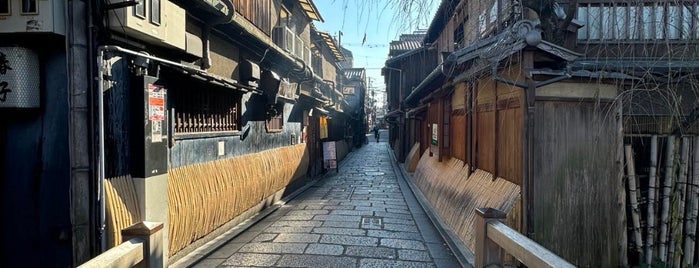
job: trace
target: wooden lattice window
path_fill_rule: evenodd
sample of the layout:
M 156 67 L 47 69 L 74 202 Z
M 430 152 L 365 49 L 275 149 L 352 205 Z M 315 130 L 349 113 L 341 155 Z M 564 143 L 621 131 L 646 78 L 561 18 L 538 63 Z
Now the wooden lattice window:
M 596 42 L 619 42 L 641 40 L 647 40 L 651 41 L 658 40 L 689 40 L 696 41 L 699 37 L 699 4 L 695 1 L 665 1 L 653 0 L 643 1 L 638 0 L 634 1 L 614 1 L 598 3 L 581 3 L 577 9 L 576 18 L 584 22 L 586 26 L 578 30 L 578 39 Z
M 198 90 L 190 89 L 181 89 L 175 91 L 173 104 L 175 112 L 175 133 L 221 132 L 226 131 L 238 131 L 240 126 L 240 111 L 242 94 L 233 90 L 215 89 Z
M 281 132 L 283 129 L 283 114 L 281 113 L 277 115 L 270 118 L 271 119 L 266 120 L 266 128 L 267 132 Z

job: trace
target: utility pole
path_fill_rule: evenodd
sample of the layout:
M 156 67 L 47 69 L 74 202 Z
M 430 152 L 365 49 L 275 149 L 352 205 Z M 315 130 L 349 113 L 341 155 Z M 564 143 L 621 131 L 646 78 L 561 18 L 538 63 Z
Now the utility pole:
M 371 93 L 371 98 L 369 101 L 369 105 L 370 113 L 368 114 L 370 123 L 369 125 L 371 126 L 376 125 L 376 103 L 375 90 L 373 86 L 373 79 L 372 77 L 368 77 L 369 86 L 368 87 Z

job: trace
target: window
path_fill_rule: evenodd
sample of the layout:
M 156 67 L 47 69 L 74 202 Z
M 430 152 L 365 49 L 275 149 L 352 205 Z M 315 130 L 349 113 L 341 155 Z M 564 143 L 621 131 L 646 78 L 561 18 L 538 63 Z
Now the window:
M 7 16 L 11 15 L 11 11 L 10 0 L 0 0 L 0 16 Z
M 278 26 L 287 27 L 289 27 L 290 21 L 290 15 L 289 11 L 284 8 L 281 8 L 279 12 L 279 17 Z
M 276 104 L 278 105 L 274 105 L 274 109 L 272 110 L 275 114 L 271 114 L 269 119 L 267 119 L 265 123 L 267 133 L 268 132 L 281 132 L 283 129 L 283 114 L 284 104 Z
M 323 77 L 323 68 L 322 55 L 317 46 L 313 48 L 314 51 L 311 62 L 312 68 L 314 72 L 315 73 L 319 75 L 317 76 Z
M 151 0 L 150 3 L 150 22 L 155 25 L 160 25 L 161 23 L 161 5 L 160 0 Z
M 465 23 L 468 19 L 468 15 L 465 10 L 466 9 L 462 8 L 455 12 L 454 19 L 454 30 L 453 35 L 454 49 L 457 50 L 465 46 L 465 40 L 464 31 Z
M 174 90 L 175 129 L 175 133 L 221 132 L 224 131 L 238 131 L 240 127 L 240 111 L 242 94 L 234 91 L 221 89 L 201 89 L 184 88 Z
M 38 14 L 38 0 L 22 0 L 21 13 L 22 14 Z
M 266 128 L 267 132 L 281 132 L 283 129 L 283 117 L 281 114 L 279 115 L 274 116 L 266 121 Z
M 600 41 L 609 40 L 653 40 L 657 39 L 682 40 L 695 39 L 699 38 L 699 20 L 695 19 L 699 16 L 699 3 L 668 2 L 660 1 L 645 1 L 647 2 L 604 4 L 580 4 L 576 17 L 587 25 L 578 31 L 578 40 L 596 40 Z
M 134 16 L 144 19 L 145 19 L 145 0 L 139 0 L 135 6 L 133 8 Z

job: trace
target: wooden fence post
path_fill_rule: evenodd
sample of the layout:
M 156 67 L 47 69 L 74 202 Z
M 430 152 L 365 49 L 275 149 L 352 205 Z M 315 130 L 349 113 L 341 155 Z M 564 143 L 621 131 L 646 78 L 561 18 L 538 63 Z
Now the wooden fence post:
M 122 243 L 133 238 L 139 238 L 145 240 L 143 251 L 143 262 L 138 265 L 139 267 L 158 268 L 165 268 L 164 257 L 165 252 L 163 240 L 163 223 L 157 222 L 151 222 L 143 221 L 135 224 L 121 230 L 122 238 Z
M 488 238 L 487 231 L 487 222 L 493 220 L 499 221 L 506 218 L 506 214 L 504 212 L 491 208 L 479 208 L 475 210 L 477 215 L 475 226 L 476 230 L 475 259 L 475 267 L 478 268 L 485 267 L 488 265 L 501 262 L 502 258 L 501 249 L 497 244 Z

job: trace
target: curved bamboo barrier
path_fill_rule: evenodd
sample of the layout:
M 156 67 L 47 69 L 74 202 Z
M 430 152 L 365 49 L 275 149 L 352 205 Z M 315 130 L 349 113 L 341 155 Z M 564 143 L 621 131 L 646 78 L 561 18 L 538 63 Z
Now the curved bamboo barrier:
M 406 171 L 410 172 L 415 172 L 416 169 L 420 159 L 419 151 L 420 149 L 420 143 L 414 143 L 405 160 Z
M 121 244 L 122 240 L 121 233 L 122 229 L 141 221 L 141 217 L 134 184 L 130 176 L 121 176 L 108 179 L 104 181 L 106 217 L 106 228 L 107 248 L 111 248 Z
M 307 167 L 304 163 L 306 144 L 300 144 L 230 158 L 179 167 L 170 170 L 168 187 L 169 215 L 169 255 L 173 255 L 195 241 L 210 233 L 219 227 L 288 185 L 291 181 L 305 172 Z
M 476 233 L 475 227 L 476 217 L 475 209 L 483 207 L 491 207 L 507 213 L 506 224 L 516 230 L 520 229 L 518 223 L 520 219 L 519 213 L 520 187 L 502 178 L 493 179 L 493 175 L 483 170 L 477 170 L 469 175 L 469 167 L 461 160 L 454 158 L 438 162 L 436 157 L 430 157 L 427 150 L 421 158 L 412 177 L 413 182 L 417 185 L 436 211 L 439 216 L 461 239 L 474 252 Z

